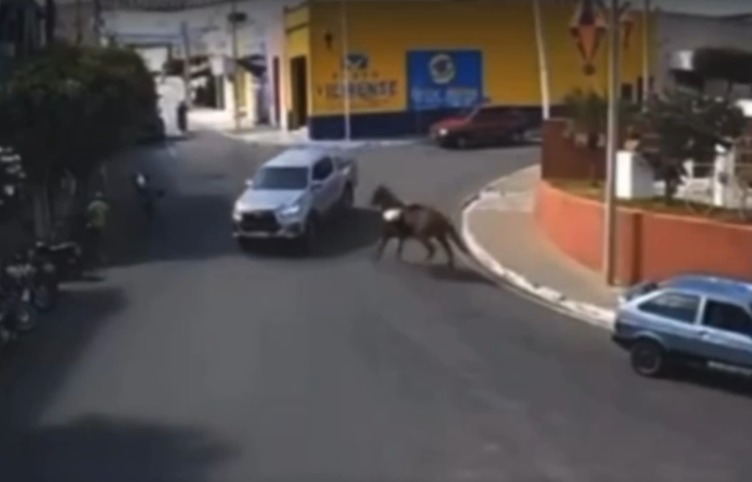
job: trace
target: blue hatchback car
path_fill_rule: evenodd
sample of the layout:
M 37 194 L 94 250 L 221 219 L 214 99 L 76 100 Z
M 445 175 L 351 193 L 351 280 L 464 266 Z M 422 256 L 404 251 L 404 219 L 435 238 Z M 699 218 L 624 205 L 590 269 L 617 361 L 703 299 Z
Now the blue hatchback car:
M 639 284 L 628 290 L 621 299 L 616 318 L 613 340 L 622 347 L 629 350 L 633 369 L 640 375 L 654 377 L 664 374 L 668 368 L 677 363 L 696 364 L 718 368 L 752 370 L 752 283 L 727 278 L 704 275 L 683 275 L 660 282 L 647 282 Z

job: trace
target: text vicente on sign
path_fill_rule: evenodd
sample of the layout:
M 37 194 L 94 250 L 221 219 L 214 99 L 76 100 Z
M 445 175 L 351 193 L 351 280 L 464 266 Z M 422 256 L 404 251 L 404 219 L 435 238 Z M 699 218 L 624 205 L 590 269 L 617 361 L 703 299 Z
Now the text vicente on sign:
M 382 76 L 380 72 L 371 67 L 368 55 L 359 53 L 350 53 L 347 58 L 345 68 L 332 74 L 330 82 L 319 84 L 316 88 L 316 94 L 331 106 L 341 103 L 344 96 L 346 84 L 352 110 L 366 109 L 391 105 L 399 92 L 399 84 L 397 79 Z M 347 82 L 342 77 L 346 69 L 348 75 Z

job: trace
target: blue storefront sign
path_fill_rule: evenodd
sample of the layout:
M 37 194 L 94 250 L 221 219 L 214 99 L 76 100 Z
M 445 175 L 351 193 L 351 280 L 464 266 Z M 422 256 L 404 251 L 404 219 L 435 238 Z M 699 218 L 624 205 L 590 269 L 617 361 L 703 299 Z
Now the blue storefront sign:
M 483 98 L 483 63 L 482 52 L 478 50 L 434 50 L 426 51 L 408 51 L 407 59 L 408 108 L 417 111 L 466 108 L 474 106 L 481 102 Z

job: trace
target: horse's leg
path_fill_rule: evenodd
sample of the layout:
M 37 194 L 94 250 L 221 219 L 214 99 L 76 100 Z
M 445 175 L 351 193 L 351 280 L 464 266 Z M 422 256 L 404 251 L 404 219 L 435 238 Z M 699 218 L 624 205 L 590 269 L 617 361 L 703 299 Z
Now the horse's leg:
M 399 237 L 398 238 L 398 245 L 397 249 L 396 254 L 397 259 L 402 260 L 404 243 L 405 239 L 405 238 L 401 236 Z
M 450 268 L 454 268 L 454 255 L 453 250 L 445 235 L 442 233 L 441 235 L 437 236 L 437 240 L 441 245 L 446 254 L 447 259 L 447 263 Z
M 435 254 L 435 248 L 431 240 L 427 238 L 419 237 L 418 239 L 425 248 L 427 253 L 426 254 L 425 262 L 428 262 L 432 260 Z
M 376 261 L 380 260 L 383 254 L 383 252 L 388 242 L 391 238 L 391 236 L 382 236 L 378 246 L 375 258 Z

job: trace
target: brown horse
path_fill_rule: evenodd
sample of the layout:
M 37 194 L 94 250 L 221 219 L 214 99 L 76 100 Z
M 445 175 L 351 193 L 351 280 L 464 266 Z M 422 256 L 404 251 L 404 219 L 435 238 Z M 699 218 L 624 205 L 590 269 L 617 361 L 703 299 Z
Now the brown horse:
M 426 261 L 430 261 L 434 257 L 436 249 L 432 241 L 436 239 L 446 254 L 448 266 L 454 268 L 454 254 L 451 244 L 454 244 L 468 255 L 468 250 L 464 242 L 457 232 L 451 221 L 442 213 L 431 207 L 415 203 L 407 204 L 402 201 L 389 189 L 380 184 L 373 193 L 370 204 L 380 210 L 382 214 L 383 225 L 381 239 L 377 250 L 376 259 L 380 259 L 388 242 L 395 237 L 398 241 L 397 256 L 401 260 L 404 241 L 410 238 L 418 240 L 425 248 L 427 253 Z

